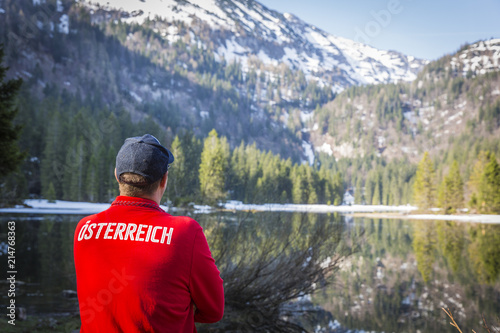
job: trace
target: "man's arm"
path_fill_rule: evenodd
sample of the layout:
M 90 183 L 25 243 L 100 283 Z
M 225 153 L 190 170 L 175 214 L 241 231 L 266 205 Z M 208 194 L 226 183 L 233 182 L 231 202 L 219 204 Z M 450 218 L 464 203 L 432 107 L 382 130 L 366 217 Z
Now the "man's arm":
M 195 322 L 206 323 L 213 323 L 222 319 L 224 308 L 224 300 L 223 281 L 213 259 L 204 234 L 202 229 L 198 229 L 193 248 L 193 254 L 190 281 L 190 288 L 191 296 L 196 306 L 195 317 Z

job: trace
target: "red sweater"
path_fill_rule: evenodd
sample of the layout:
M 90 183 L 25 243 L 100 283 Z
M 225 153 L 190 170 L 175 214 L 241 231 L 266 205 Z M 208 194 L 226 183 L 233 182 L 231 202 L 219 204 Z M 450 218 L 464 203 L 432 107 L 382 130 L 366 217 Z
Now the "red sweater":
M 81 220 L 76 228 L 74 240 L 74 257 L 77 281 L 77 290 L 82 324 L 80 332 L 196 332 L 194 322 L 210 323 L 218 321 L 222 318 L 224 306 L 223 281 L 212 257 L 204 234 L 199 224 L 189 217 L 175 217 L 164 212 L 154 201 L 134 197 L 118 196 L 109 209 Z

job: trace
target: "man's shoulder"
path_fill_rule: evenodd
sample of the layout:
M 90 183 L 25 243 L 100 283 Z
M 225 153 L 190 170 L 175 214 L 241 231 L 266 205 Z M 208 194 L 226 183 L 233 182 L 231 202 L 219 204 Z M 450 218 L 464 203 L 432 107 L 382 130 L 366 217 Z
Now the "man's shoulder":
M 167 213 L 165 213 L 165 217 L 173 220 L 175 224 L 185 226 L 183 227 L 196 229 L 200 228 L 201 230 L 201 227 L 197 221 L 190 217 L 186 216 L 174 216 Z
M 95 220 L 98 215 L 99 214 L 93 214 L 88 216 L 87 216 L 81 219 L 78 224 L 86 223 L 86 222 L 90 220 L 93 221 Z

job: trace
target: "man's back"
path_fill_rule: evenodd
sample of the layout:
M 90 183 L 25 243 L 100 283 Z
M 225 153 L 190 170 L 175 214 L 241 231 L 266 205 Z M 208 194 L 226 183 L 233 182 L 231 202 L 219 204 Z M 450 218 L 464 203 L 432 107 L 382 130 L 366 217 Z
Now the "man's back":
M 76 229 L 74 243 L 74 251 L 78 294 L 82 324 L 81 332 L 195 332 L 194 322 L 216 322 L 222 318 L 224 303 L 222 282 L 201 228 L 197 222 L 187 217 L 174 217 L 162 211 L 154 201 L 133 197 L 119 196 L 108 210 L 81 220 Z M 196 304 L 196 313 L 192 306 Z

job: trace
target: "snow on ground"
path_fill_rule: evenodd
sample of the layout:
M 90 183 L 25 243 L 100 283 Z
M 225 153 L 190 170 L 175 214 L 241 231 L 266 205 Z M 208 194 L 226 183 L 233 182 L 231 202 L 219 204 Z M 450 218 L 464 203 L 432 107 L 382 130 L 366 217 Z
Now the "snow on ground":
M 333 155 L 333 151 L 331 145 L 325 142 L 326 143 L 322 143 L 324 144 L 320 146 L 315 148 L 316 151 L 321 152 L 327 153 L 330 157 L 331 156 Z
M 305 156 L 306 154 L 307 162 L 310 164 L 308 165 L 313 165 L 314 161 L 315 158 L 313 149 L 311 144 L 306 141 L 303 140 L 302 143 L 302 147 L 304 150 Z
M 33 199 L 24 200 L 24 204 L 32 208 L 30 208 L 23 206 L 17 206 L 14 208 L 4 208 L 0 209 L 0 213 L 20 213 L 43 214 L 92 214 L 100 212 L 110 207 L 110 203 L 98 203 L 76 202 L 57 200 L 53 203 L 51 203 L 44 199 L 39 200 Z
M 56 4 L 57 10 L 56 8 L 57 12 L 63 12 L 64 8 L 61 0 L 57 0 Z
M 52 203 L 45 199 L 29 199 L 24 201 L 24 204 L 30 207 L 21 206 L 17 206 L 13 208 L 4 208 L 0 209 L 0 213 L 17 213 L 40 214 L 68 214 L 85 215 L 98 213 L 110 207 L 110 203 L 99 203 L 79 202 L 56 200 Z M 164 206 L 160 206 L 163 210 L 168 210 L 168 208 Z
M 306 123 L 313 118 L 314 114 L 314 112 L 312 112 L 300 111 L 300 118 L 302 122 L 302 123 Z
M 412 211 L 418 208 L 409 205 L 395 206 L 373 205 L 347 205 L 339 206 L 316 204 L 278 204 L 274 203 L 262 204 L 245 204 L 240 201 L 232 200 L 221 205 L 225 210 L 241 211 L 290 212 L 325 213 L 337 212 L 346 214 L 359 213 L 370 213 L 397 212 L 409 215 L 387 215 L 377 214 L 377 218 L 415 219 L 422 220 L 443 220 L 492 224 L 500 224 L 500 215 L 452 215 L 418 214 L 408 214 Z M 17 206 L 13 208 L 0 208 L 0 214 L 11 213 L 38 214 L 67 214 L 86 215 L 98 213 L 110 207 L 110 203 L 99 203 L 75 202 L 56 200 L 53 204 L 44 199 L 29 199 L 24 201 L 25 206 Z M 204 205 L 194 205 L 194 213 L 200 214 L 214 212 L 212 207 Z M 167 212 L 169 208 L 165 206 L 159 206 Z M 179 211 L 174 206 L 171 211 Z
M 130 91 L 130 94 L 138 103 L 142 103 L 142 99 L 143 100 L 138 94 L 133 91 Z
M 241 27 L 251 34 L 256 30 L 263 40 L 274 45 L 271 49 L 267 48 L 261 49 L 257 56 L 263 63 L 276 66 L 280 63 L 285 63 L 292 67 L 303 70 L 307 78 L 316 77 L 318 72 L 337 70 L 344 71 L 350 84 L 360 84 L 414 80 L 416 76 L 409 68 L 419 68 L 421 62 L 412 57 L 408 57 L 389 51 L 379 50 L 364 44 L 331 35 L 289 14 L 282 15 L 267 8 L 258 3 L 250 4 L 239 1 L 223 4 L 216 0 L 192 0 L 188 1 L 168 0 L 127 1 L 119 0 L 95 0 L 85 3 L 87 7 L 94 9 L 102 8 L 106 10 L 113 8 L 134 14 L 121 20 L 128 23 L 142 23 L 146 18 L 153 19 L 158 16 L 168 21 L 184 21 L 189 27 L 195 19 L 205 21 L 212 29 L 233 31 L 233 38 L 220 45 L 214 55 L 218 61 L 223 57 L 228 61 L 239 60 L 244 66 L 253 48 L 236 42 L 235 37 L 241 40 Z M 163 31 L 162 36 L 170 41 L 176 37 Z M 334 86 L 335 93 L 343 90 L 344 86 L 338 84 Z M 277 46 L 283 52 L 281 58 L 273 58 L 282 53 L 274 51 Z M 32 0 L 39 2 L 43 0 Z
M 135 23 L 142 24 L 144 20 L 148 18 L 152 19 L 156 16 L 166 19 L 170 21 L 177 20 L 191 24 L 192 20 L 196 17 L 204 21 L 213 26 L 218 25 L 227 25 L 230 23 L 225 13 L 219 8 L 214 0 L 192 0 L 181 5 L 174 0 L 125 1 L 121 0 L 96 0 L 91 3 L 99 4 L 105 8 L 113 8 L 120 9 L 129 13 L 142 11 L 142 14 L 137 15 L 124 20 L 129 23 Z M 36 2 L 41 0 L 32 0 Z
M 239 201 L 231 200 L 224 204 L 224 208 L 230 210 L 243 210 L 264 211 L 299 212 L 320 213 L 339 212 L 348 213 L 363 212 L 367 213 L 376 212 L 409 212 L 417 208 L 408 205 L 404 206 L 394 206 L 372 205 L 347 205 L 339 206 L 319 204 L 278 204 L 274 203 L 264 204 L 245 204 Z
M 217 55 L 224 57 L 225 60 L 229 62 L 235 62 L 239 61 L 245 64 L 247 63 L 247 57 L 243 54 L 249 54 L 250 50 L 244 47 L 237 43 L 234 38 L 226 40 L 225 45 L 221 45 L 217 50 Z M 263 61 L 266 59 L 262 59 Z
M 59 32 L 65 34 L 69 34 L 69 18 L 67 14 L 63 14 L 60 18 L 60 22 L 58 25 Z
M 451 67 L 455 69 L 462 67 L 462 74 L 465 76 L 469 70 L 477 74 L 484 74 L 488 72 L 495 71 L 500 68 L 500 39 L 491 39 L 486 41 L 481 41 L 471 45 L 452 58 L 450 62 Z

